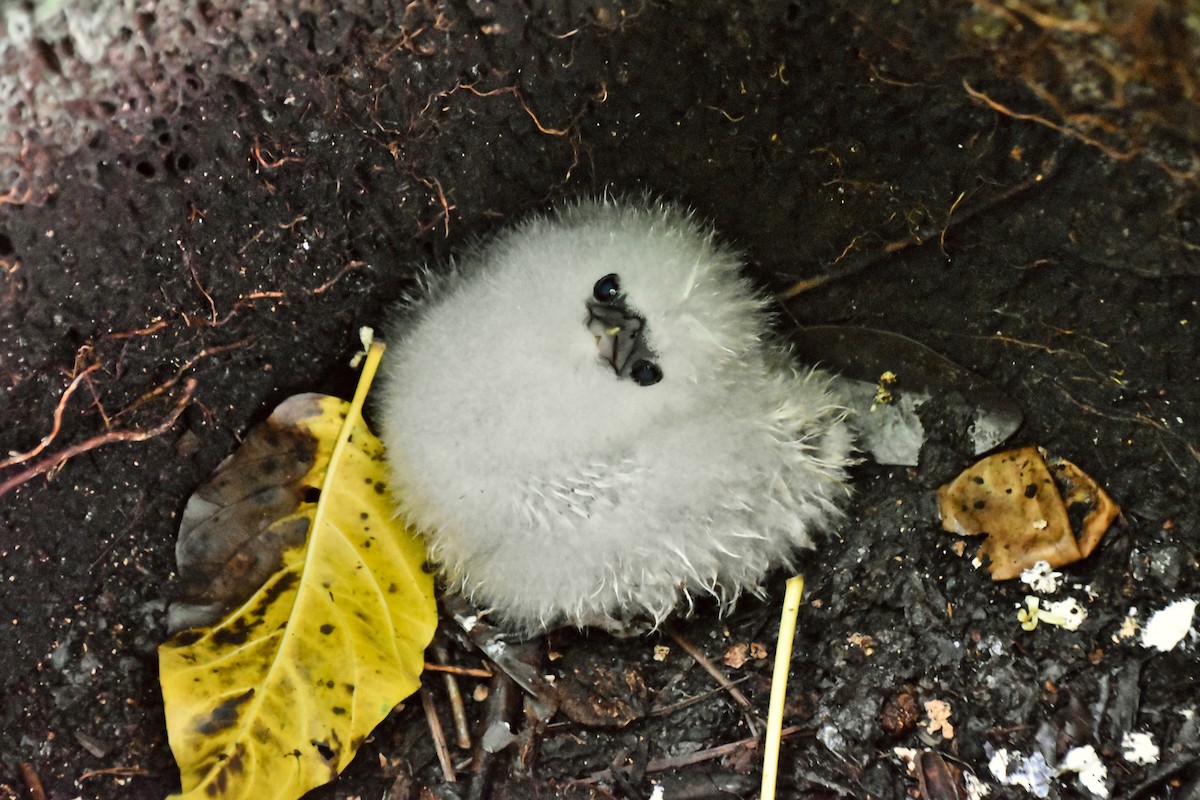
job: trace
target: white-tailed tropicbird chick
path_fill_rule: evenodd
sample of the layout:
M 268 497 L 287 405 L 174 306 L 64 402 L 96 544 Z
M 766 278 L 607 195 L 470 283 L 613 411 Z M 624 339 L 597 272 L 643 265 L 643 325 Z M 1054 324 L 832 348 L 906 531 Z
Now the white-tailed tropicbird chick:
M 728 605 L 744 590 L 757 591 L 766 572 L 813 542 L 811 534 L 834 521 L 845 495 L 851 438 L 824 374 L 792 365 L 787 348 L 771 335 L 765 300 L 742 275 L 740 258 L 685 212 L 667 205 L 603 201 L 577 203 L 512 228 L 470 254 L 399 312 L 385 357 L 377 413 L 402 517 L 425 536 L 452 586 L 511 626 L 527 631 L 567 624 L 613 627 L 647 616 L 657 624 L 696 593 L 710 593 Z

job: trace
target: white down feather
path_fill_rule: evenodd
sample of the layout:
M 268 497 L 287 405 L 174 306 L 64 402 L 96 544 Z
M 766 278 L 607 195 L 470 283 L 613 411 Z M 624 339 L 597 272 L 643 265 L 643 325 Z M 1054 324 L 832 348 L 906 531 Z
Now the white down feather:
M 792 366 L 787 350 L 771 336 L 764 300 L 741 275 L 741 260 L 687 213 L 667 204 L 585 201 L 514 227 L 471 253 L 425 294 L 399 309 L 382 373 L 376 410 L 400 512 L 428 541 L 450 584 L 509 625 L 528 631 L 563 624 L 617 626 L 645 616 L 657 623 L 696 593 L 710 593 L 729 604 L 744 590 L 755 591 L 767 571 L 813 543 L 811 533 L 829 526 L 846 491 L 851 438 L 824 374 Z M 664 377 L 648 387 L 618 376 L 587 328 L 588 306 L 598 279 L 616 273 L 628 305 L 644 318 L 646 338 Z

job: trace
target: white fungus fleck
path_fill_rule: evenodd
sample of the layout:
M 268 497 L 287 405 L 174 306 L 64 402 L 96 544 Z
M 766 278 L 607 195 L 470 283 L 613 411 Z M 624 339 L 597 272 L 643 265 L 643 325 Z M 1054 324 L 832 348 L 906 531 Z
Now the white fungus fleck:
M 1031 586 L 1034 591 L 1051 594 L 1057 591 L 1061 583 L 1062 573 L 1055 571 L 1047 561 L 1041 560 L 1036 562 L 1030 567 L 1021 572 L 1020 578 L 1022 582 Z
M 1159 762 L 1160 750 L 1155 743 L 1151 734 L 1144 732 L 1126 732 L 1121 740 L 1122 756 L 1128 762 L 1138 765 L 1146 765 Z
M 999 749 L 994 752 L 989 761 L 989 769 L 998 782 L 1004 785 L 1021 787 L 1038 798 L 1048 797 L 1050 790 L 1050 782 L 1053 772 L 1040 752 L 1027 757 L 1006 749 Z M 985 751 L 992 749 L 987 745 Z
M 973 774 L 969 772 L 963 772 L 963 783 L 967 794 L 968 800 L 979 800 L 991 794 L 991 788 Z
M 1070 772 L 1076 773 L 1079 783 L 1092 794 L 1101 798 L 1107 798 L 1109 793 L 1106 783 L 1108 775 L 1107 768 L 1099 758 L 1093 746 L 1088 745 L 1071 748 L 1066 754 L 1058 770 L 1058 774 Z
M 1049 603 L 1046 608 L 1052 615 L 1056 615 L 1066 620 L 1060 625 L 1070 631 L 1077 630 L 1088 615 L 1087 611 L 1075 598 L 1067 598 L 1060 601 Z
M 1141 642 L 1144 647 L 1157 649 L 1162 652 L 1170 651 L 1179 644 L 1191 628 L 1197 604 L 1196 600 L 1186 599 L 1176 601 L 1154 613 L 1147 621 L 1142 630 Z

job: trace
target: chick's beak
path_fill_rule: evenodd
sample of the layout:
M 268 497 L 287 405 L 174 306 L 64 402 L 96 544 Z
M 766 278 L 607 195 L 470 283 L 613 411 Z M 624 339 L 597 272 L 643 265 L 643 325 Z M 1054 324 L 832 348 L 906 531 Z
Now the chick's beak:
M 642 317 L 623 307 L 588 303 L 587 329 L 595 339 L 599 354 L 611 365 L 617 376 L 628 377 L 632 365 L 650 353 L 643 334 L 645 322 Z

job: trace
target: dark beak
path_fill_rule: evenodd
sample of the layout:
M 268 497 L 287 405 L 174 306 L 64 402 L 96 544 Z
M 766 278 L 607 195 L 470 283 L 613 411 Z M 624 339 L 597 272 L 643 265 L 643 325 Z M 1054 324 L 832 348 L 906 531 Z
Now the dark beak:
M 645 319 L 621 305 L 592 303 L 588 302 L 587 330 L 595 337 L 599 353 L 612 367 L 619 377 L 628 377 L 632 366 L 640 360 L 653 357 L 643 334 Z

